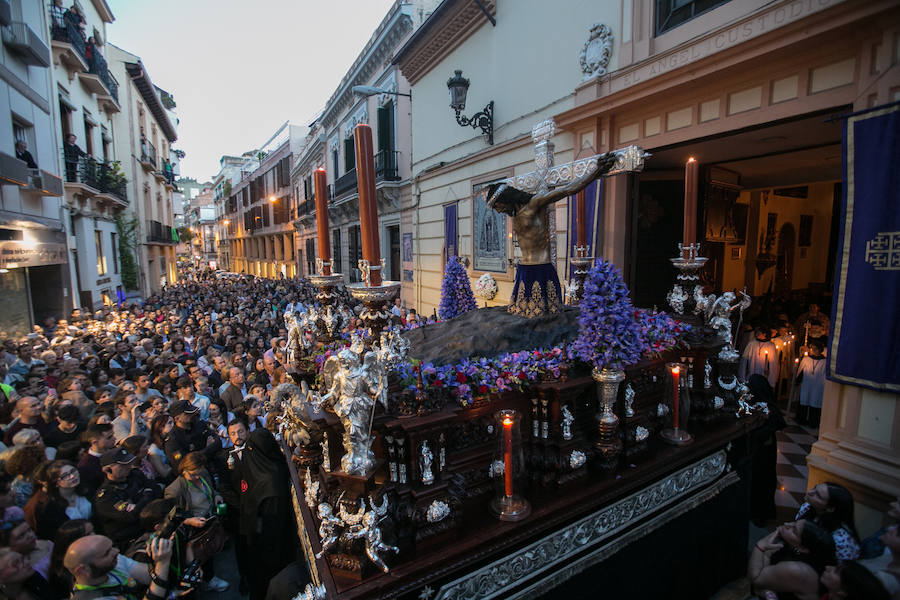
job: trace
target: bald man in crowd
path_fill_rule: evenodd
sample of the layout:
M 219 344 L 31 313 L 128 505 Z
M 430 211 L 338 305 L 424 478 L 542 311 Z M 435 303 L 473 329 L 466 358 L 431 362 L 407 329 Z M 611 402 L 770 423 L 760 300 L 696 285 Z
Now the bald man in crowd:
M 134 597 L 138 586 L 150 585 L 143 597 L 146 600 L 165 600 L 171 584 L 167 579 L 171 560 L 173 543 L 170 539 L 154 538 L 148 542 L 147 549 L 153 563 L 152 571 L 147 564 L 139 563 L 120 554 L 110 538 L 100 535 L 90 535 L 76 540 L 69 546 L 64 558 L 64 566 L 72 575 L 75 582 L 71 596 L 72 600 L 111 600 L 124 597 Z

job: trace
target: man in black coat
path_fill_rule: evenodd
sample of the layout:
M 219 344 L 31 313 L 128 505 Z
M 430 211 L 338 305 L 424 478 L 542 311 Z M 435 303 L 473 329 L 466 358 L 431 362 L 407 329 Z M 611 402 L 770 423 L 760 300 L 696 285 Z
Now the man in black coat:
M 152 500 L 162 496 L 162 491 L 159 486 L 150 482 L 139 472 L 134 470 L 136 457 L 123 448 L 119 448 L 105 452 L 100 460 L 106 479 L 97 492 L 94 504 L 97 522 L 104 534 L 120 547 L 127 547 L 129 542 L 142 534 L 139 516 L 142 508 Z
M 178 472 L 178 466 L 186 454 L 195 451 L 201 451 L 207 456 L 213 468 L 217 462 L 217 454 L 222 448 L 219 436 L 211 430 L 206 422 L 198 419 L 199 408 L 186 401 L 177 401 L 170 407 L 169 412 L 175 422 L 175 426 L 170 433 L 165 445 L 165 452 L 171 466 Z
M 19 140 L 15 144 L 15 152 L 16 158 L 23 161 L 31 169 L 37 169 L 38 167 L 31 154 L 27 149 L 27 145 L 25 141 Z

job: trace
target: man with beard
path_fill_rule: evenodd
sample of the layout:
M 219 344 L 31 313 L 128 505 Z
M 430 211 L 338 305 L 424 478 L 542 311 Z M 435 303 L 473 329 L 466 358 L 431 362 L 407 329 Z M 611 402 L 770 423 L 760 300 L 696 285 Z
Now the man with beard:
M 165 578 L 169 571 L 173 545 L 171 539 L 153 538 L 146 546 L 153 565 L 139 563 L 120 554 L 110 538 L 100 535 L 90 535 L 78 539 L 69 546 L 64 558 L 64 566 L 72 574 L 75 584 L 71 596 L 72 600 L 92 600 L 137 599 L 137 586 L 150 585 L 143 599 L 148 600 L 165 600 L 170 584 Z

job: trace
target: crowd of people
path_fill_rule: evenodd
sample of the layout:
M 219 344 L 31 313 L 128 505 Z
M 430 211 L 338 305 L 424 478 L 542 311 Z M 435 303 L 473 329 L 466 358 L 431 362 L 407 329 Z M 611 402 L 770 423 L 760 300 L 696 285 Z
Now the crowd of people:
M 284 312 L 313 303 L 316 290 L 302 280 L 267 280 L 244 276 L 219 280 L 209 271 L 197 273 L 140 304 L 107 307 L 90 314 L 75 309 L 68 320 L 48 321 L 21 340 L 5 339 L 0 348 L 0 417 L 3 429 L 0 450 L 0 583 L 5 599 L 132 597 L 161 598 L 178 589 L 224 591 L 229 584 L 215 573 L 216 554 L 234 552 L 240 574 L 240 590 L 254 599 L 265 599 L 270 580 L 295 559 L 298 546 L 285 460 L 277 437 L 279 412 L 268 400 L 278 384 L 292 381 L 286 368 Z
M 891 504 L 887 516 L 894 522 L 861 541 L 854 525 L 854 501 L 851 493 L 839 483 L 825 482 L 811 488 L 793 521 L 783 524 L 755 544 L 748 565 L 748 576 L 757 596 L 764 599 L 831 600 L 886 600 L 900 597 L 900 535 L 897 530 L 900 519 L 900 497 Z

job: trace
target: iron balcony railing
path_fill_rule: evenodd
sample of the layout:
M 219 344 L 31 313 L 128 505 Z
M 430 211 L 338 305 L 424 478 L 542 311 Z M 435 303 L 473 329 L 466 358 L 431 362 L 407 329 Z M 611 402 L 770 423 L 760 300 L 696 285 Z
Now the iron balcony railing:
M 93 189 L 98 193 L 110 194 L 123 202 L 127 203 L 127 181 L 112 163 L 97 161 L 87 154 L 77 154 L 78 150 L 72 149 L 68 151 L 64 149 L 62 154 L 64 166 L 64 182 L 81 184 Z
M 179 241 L 175 229 L 171 227 L 154 220 L 149 220 L 146 222 L 147 228 L 147 242 L 160 243 L 167 243 L 174 244 Z
M 86 42 L 77 24 L 59 15 L 53 15 L 51 12 L 51 36 L 53 40 L 65 43 L 72 45 L 85 62 L 88 62 L 86 51 Z
M 381 150 L 374 155 L 374 161 L 376 181 L 400 181 L 398 166 L 399 162 L 399 151 Z
M 358 185 L 356 168 L 349 171 L 335 181 L 334 186 L 334 193 L 335 197 L 339 196 L 350 191 L 355 191 Z
M 145 139 L 145 140 L 141 142 L 141 162 L 150 163 L 155 170 L 157 163 L 156 149 L 150 142 Z
M 101 82 L 109 92 L 110 95 L 118 105 L 118 84 L 108 69 L 107 63 L 105 59 L 96 47 L 94 47 L 88 60 L 89 72 L 99 77 Z

